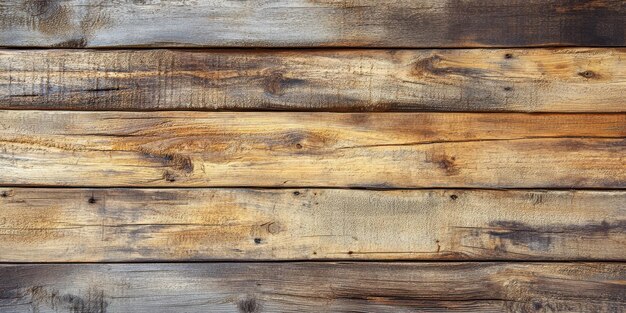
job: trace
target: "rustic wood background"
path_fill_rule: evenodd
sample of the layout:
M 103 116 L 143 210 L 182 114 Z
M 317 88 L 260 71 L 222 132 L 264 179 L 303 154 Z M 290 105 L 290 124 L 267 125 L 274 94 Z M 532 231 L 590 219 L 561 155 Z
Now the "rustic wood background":
M 2 0 L 0 8 L 0 313 L 218 312 L 255 313 L 284 312 L 626 312 L 626 0 L 610 0 Z

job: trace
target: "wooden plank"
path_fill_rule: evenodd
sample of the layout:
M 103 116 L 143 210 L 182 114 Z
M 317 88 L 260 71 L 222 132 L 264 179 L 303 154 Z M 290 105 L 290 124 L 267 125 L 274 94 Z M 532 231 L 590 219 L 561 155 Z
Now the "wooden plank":
M 0 111 L 0 184 L 6 186 L 36 185 L 75 186 L 182 186 L 332 187 L 419 188 L 423 187 L 550 188 L 626 188 L 626 114 L 521 114 L 497 113 L 479 114 L 457 113 L 299 113 L 159 112 L 102 112 Z
M 347 1 L 319 0 L 241 1 L 211 0 L 138 1 L 122 0 L 108 0 L 93 2 L 78 0 L 4 0 L 0 6 L 0 46 L 37 47 L 125 47 L 129 46 L 158 47 L 226 46 L 231 47 L 309 47 L 313 46 L 424 47 L 531 46 L 555 45 L 622 46 L 626 41 L 626 5 L 620 0 L 575 1 L 567 0 L 480 0 L 458 1 L 422 0 L 400 1 L 354 0 Z
M 287 50 L 246 51 L 232 50 L 213 51 L 129 50 L 104 51 L 66 50 L 0 50 L 0 109 L 138 110 L 288 110 L 311 111 L 472 111 L 577 112 L 626 112 L 626 49 L 542 49 L 398 50 L 309 50 L 296 52 Z
M 626 191 L 505 191 L 483 190 L 414 190 L 392 191 L 313 189 L 275 189 L 263 190 L 241 189 L 11 189 L 1 188 L 0 195 L 0 262 L 53 262 L 251 260 L 355 259 L 364 260 L 459 260 L 463 259 L 486 260 L 626 260 Z
M 0 307 L 4 313 L 41 312 L 82 312 L 95 313 L 118 312 L 203 312 L 231 312 L 250 313 L 273 312 L 444 312 L 622 312 L 626 307 L 626 265 L 618 263 L 367 263 L 277 263 L 107 264 L 0 265 Z

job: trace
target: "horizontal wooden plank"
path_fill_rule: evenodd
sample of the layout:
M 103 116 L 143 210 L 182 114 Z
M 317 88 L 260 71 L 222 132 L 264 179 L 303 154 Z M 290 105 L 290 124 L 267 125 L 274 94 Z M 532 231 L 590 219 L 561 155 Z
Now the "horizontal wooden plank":
M 475 113 L 293 113 L 279 112 L 271 114 L 255 112 L 108 112 L 0 111 L 0 184 L 6 186 L 37 185 L 76 186 L 183 186 L 333 187 L 418 188 L 424 187 L 547 188 L 626 188 L 626 114 L 547 114 Z
M 224 50 L 220 51 L 120 50 L 113 51 L 55 50 L 0 50 L 0 109 L 126 110 L 287 110 L 310 111 L 464 111 L 581 112 L 626 112 L 626 49 L 522 49 L 419 50 L 313 50 L 301 51 L 277 50 L 255 51 Z
M 308 47 L 312 46 L 425 47 L 528 46 L 554 45 L 621 46 L 626 43 L 626 7 L 621 0 L 574 1 L 568 0 L 480 0 L 458 1 L 422 0 L 400 1 L 354 0 L 349 1 L 321 0 L 239 1 L 214 0 L 134 1 L 107 0 L 94 2 L 78 0 L 5 0 L 0 5 L 0 46 L 39 47 L 125 47 L 129 46 L 160 47 L 224 46 L 233 47 Z
M 303 260 L 307 259 L 414 260 L 486 260 L 626 260 L 626 191 L 505 191 L 483 190 L 414 190 L 392 191 L 313 189 L 62 189 L 0 188 L 0 262 L 59 262 L 231 260 Z
M 82 312 L 95 313 L 118 312 L 231 312 L 250 313 L 275 312 L 451 312 L 622 312 L 626 306 L 626 266 L 622 263 L 421 263 L 276 263 L 108 264 L 0 265 L 0 308 L 6 313 L 39 312 Z

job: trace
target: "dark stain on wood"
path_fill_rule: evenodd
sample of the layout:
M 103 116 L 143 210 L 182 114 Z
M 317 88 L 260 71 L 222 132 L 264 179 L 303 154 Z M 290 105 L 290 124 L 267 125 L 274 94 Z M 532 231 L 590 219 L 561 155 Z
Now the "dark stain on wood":
M 496 221 L 489 224 L 490 228 L 486 230 L 486 233 L 493 238 L 505 241 L 513 245 L 518 245 L 528 247 L 533 250 L 548 251 L 552 248 L 553 242 L 553 238 L 557 238 L 565 236 L 580 237 L 592 237 L 594 236 L 607 237 L 608 233 L 626 233 L 626 221 L 620 220 L 611 223 L 604 221 L 598 224 L 576 225 L 560 225 L 556 224 L 537 227 L 514 221 Z
M 239 300 L 237 304 L 237 307 L 240 313 L 260 313 L 262 308 L 261 304 L 255 297 L 251 296 L 248 296 L 243 299 Z
M 452 16 L 469 16 L 470 18 L 451 19 L 445 38 L 450 42 L 468 43 L 472 42 L 482 45 L 505 46 L 546 45 L 566 45 L 599 46 L 613 45 L 621 46 L 626 43 L 625 29 L 626 21 L 624 2 L 620 0 L 565 0 L 509 2 L 505 5 L 496 5 L 500 3 L 506 3 L 498 0 L 474 0 L 472 1 L 453 1 L 447 2 L 447 12 Z
M 83 48 L 87 47 L 88 43 L 86 39 L 87 38 L 82 37 L 80 38 L 67 40 L 53 45 L 50 47 L 57 48 L 67 48 L 74 49 Z
M 28 289 L 26 293 L 30 296 L 31 302 L 31 307 L 34 312 L 39 312 L 40 308 L 45 307 L 59 312 L 78 313 L 106 313 L 108 304 L 105 298 L 103 290 L 89 290 L 85 296 L 79 296 L 67 293 L 62 293 L 58 290 L 41 286 L 36 286 Z

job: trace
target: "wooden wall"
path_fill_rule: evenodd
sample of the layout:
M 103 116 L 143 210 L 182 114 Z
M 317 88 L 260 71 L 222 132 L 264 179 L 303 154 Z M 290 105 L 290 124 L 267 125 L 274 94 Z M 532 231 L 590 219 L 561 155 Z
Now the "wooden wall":
M 216 312 L 626 312 L 626 2 L 615 0 L 419 0 L 397 1 L 355 0 L 7 0 L 0 2 L 0 313 Z

